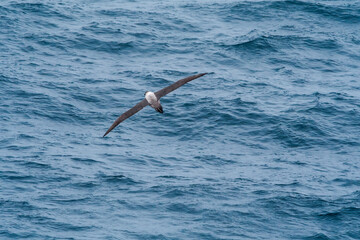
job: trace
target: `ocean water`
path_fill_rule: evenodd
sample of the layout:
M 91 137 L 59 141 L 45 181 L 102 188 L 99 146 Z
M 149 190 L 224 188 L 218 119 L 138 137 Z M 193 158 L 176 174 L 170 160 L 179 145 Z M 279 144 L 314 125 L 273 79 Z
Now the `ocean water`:
M 356 0 L 332 1 L 264 1 L 206 0 L 181 1 L 51 0 L 1 0 L 0 8 L 0 239 L 360 239 L 360 2 Z M 148 107 L 122 123 L 103 139 L 103 134 L 118 116 L 141 100 L 145 91 L 156 91 L 182 78 L 202 72 L 210 73 L 185 85 L 162 99 L 164 114 L 160 114 Z

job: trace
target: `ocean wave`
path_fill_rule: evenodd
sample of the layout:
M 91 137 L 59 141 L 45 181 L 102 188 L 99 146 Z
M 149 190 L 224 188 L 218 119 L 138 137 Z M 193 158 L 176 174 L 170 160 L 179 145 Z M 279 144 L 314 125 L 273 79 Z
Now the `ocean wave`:
M 339 21 L 346 23 L 358 23 L 360 20 L 360 12 L 357 7 L 359 3 L 355 2 L 345 5 L 334 5 L 326 4 L 326 2 L 314 2 L 302 1 L 296 0 L 298 1 L 276 1 L 269 6 L 278 9 L 287 10 L 291 9 L 292 11 L 307 12 L 323 16 L 323 17 Z
M 119 1 L 26 1 L 8 0 L 0 3 L 0 177 L 1 181 L 0 212 L 0 239 L 52 239 L 56 238 L 93 239 L 333 239 L 358 238 L 359 192 L 358 174 L 360 111 L 358 76 L 360 35 L 357 29 L 360 14 L 358 1 L 212 1 L 153 2 Z M 103 134 L 116 118 L 143 99 L 144 91 L 157 91 L 185 77 L 203 72 L 208 74 L 185 85 L 161 99 L 165 114 L 159 114 L 149 106 L 123 122 L 104 138 Z
M 74 19 L 69 15 L 65 14 L 64 11 L 63 11 L 56 9 L 56 6 L 43 3 L 13 3 L 8 6 L 14 9 L 20 10 L 22 11 L 17 11 L 24 14 L 32 14 L 38 16 L 49 18 L 58 18 L 62 20 L 67 20 L 69 21 Z

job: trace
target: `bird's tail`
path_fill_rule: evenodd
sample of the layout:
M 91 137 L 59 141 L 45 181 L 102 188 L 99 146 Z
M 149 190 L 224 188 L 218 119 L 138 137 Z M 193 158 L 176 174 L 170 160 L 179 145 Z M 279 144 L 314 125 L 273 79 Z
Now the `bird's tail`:
M 155 108 L 156 111 L 160 113 L 163 113 L 163 109 L 161 105 L 159 107 Z

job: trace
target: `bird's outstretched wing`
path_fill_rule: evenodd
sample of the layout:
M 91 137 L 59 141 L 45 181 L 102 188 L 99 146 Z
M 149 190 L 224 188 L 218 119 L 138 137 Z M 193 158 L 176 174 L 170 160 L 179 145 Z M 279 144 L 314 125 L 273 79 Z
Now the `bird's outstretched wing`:
M 127 111 L 117 118 L 115 121 L 107 131 L 104 135 L 103 137 L 104 137 L 119 124 L 123 121 L 130 117 L 142 109 L 146 106 L 148 105 L 148 103 L 146 99 L 143 99 L 142 101 L 137 104 L 132 108 Z
M 188 82 L 205 75 L 206 73 L 203 73 L 199 74 L 187 77 L 183 79 L 179 80 L 171 85 L 160 90 L 156 92 L 155 93 L 155 94 L 158 100 L 159 99 L 164 96 L 180 87 Z

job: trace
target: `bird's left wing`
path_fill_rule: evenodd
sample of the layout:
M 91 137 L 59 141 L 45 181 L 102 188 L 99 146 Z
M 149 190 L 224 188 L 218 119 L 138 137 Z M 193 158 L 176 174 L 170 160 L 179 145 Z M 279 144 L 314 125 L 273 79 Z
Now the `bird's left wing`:
M 143 99 L 142 101 L 137 104 L 132 108 L 127 111 L 117 118 L 115 121 L 107 131 L 104 135 L 103 137 L 104 137 L 118 125 L 123 121 L 130 117 L 139 111 L 143 108 L 148 105 L 148 103 L 146 99 Z
M 162 89 L 156 92 L 155 93 L 155 94 L 158 100 L 159 99 L 169 93 L 175 90 L 188 82 L 189 82 L 193 80 L 202 76 L 206 75 L 208 73 L 202 73 L 200 74 L 194 75 L 177 81 L 169 86 Z

